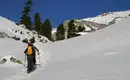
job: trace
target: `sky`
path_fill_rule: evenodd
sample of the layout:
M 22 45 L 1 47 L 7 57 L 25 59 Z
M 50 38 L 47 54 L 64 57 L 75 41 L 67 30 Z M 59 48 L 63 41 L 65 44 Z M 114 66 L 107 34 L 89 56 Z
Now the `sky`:
M 126 10 L 130 10 L 130 0 L 33 0 L 33 4 L 34 4 L 32 8 L 31 15 L 31 16 L 33 20 L 33 15 L 37 12 L 39 12 L 43 23 L 46 18 L 49 18 L 52 24 L 53 28 L 54 28 L 60 24 L 64 22 L 64 20 L 79 19 L 90 17 L 93 17 L 105 12 L 122 11 Z M 18 22 L 20 21 L 21 11 L 22 11 L 24 6 L 25 6 L 24 3 L 26 0 L 1 0 L 0 3 L 0 16 L 7 17 L 5 18 L 10 18 L 12 20 L 16 22 Z

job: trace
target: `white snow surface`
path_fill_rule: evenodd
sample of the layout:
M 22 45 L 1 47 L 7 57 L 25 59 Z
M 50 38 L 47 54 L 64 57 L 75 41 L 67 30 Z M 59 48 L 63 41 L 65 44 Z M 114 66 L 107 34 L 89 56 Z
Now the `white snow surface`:
M 75 34 L 85 35 L 89 33 L 86 32 L 79 32 L 77 33 Z
M 26 50 L 27 44 L 23 43 L 19 41 L 17 41 L 10 39 L 7 38 L 3 39 L 0 38 L 0 45 L 1 43 L 0 48 L 0 54 L 1 52 L 0 56 L 0 60 L 4 59 L 3 58 L 7 59 L 7 62 L 3 64 L 0 64 L 0 72 L 1 70 L 0 74 L 1 80 L 19 80 L 23 79 L 25 74 L 26 74 L 25 70 L 25 66 L 23 64 L 19 64 L 11 62 L 10 59 L 12 57 L 13 57 L 23 62 L 25 62 L 26 65 L 26 60 L 24 52 L 25 48 Z M 38 64 L 39 64 L 39 60 L 42 67 L 43 66 L 49 58 L 49 57 L 48 53 L 44 54 L 44 53 L 41 47 L 40 47 L 42 43 L 35 43 L 37 44 L 33 44 L 40 50 L 40 59 L 39 57 L 36 53 L 37 63 Z M 23 77 L 20 77 L 21 75 Z M 15 77 L 13 76 L 16 75 Z M 16 78 L 18 78 L 19 76 L 19 79 Z
M 130 10 L 127 10 L 127 11 L 113 12 L 107 12 L 102 14 L 95 17 L 91 17 L 82 19 L 80 20 L 90 21 L 97 22 L 95 23 L 107 24 L 115 19 L 116 19 L 116 22 L 118 22 L 125 18 L 129 16 L 130 12 Z
M 0 74 L 1 80 L 130 80 L 130 51 L 130 17 L 129 17 L 116 24 L 112 25 L 108 27 L 89 34 L 70 39 L 62 41 L 54 42 L 55 43 L 50 42 L 45 44 L 39 43 L 34 44 L 40 49 L 41 54 L 40 60 L 41 64 L 41 68 L 38 69 L 30 74 L 26 74 L 22 71 L 24 67 L 21 65 L 22 66 L 12 67 L 13 66 L 7 67 L 0 67 Z M 0 39 L 0 57 L 6 56 L 7 55 L 11 55 L 19 59 L 24 61 L 24 55 L 23 51 L 24 51 L 27 45 L 21 42 L 6 38 L 2 39 Z
M 55 27 L 53 30 L 52 28 L 52 34 L 56 33 L 56 29 L 57 30 Z

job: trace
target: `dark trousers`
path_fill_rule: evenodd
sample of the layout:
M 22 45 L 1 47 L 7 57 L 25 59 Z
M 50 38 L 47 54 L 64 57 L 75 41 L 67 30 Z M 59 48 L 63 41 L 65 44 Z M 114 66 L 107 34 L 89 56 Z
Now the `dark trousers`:
M 33 59 L 33 63 L 35 66 L 36 62 L 36 56 L 34 54 Z
M 34 65 L 33 60 L 33 56 L 27 56 L 27 65 L 28 63 L 27 68 L 27 72 L 30 72 L 34 70 Z

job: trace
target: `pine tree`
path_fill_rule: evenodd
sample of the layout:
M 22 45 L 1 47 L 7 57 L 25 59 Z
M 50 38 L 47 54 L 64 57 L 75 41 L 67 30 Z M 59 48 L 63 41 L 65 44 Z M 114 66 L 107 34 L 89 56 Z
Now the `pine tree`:
M 57 27 L 57 31 L 56 34 L 57 40 L 61 40 L 65 39 L 65 30 L 63 24 L 61 24 Z
M 78 28 L 78 31 L 81 32 L 85 31 L 85 27 L 82 27 L 81 24 Z
M 39 13 L 36 13 L 34 17 L 34 21 L 35 29 L 38 33 L 41 27 L 41 19 Z
M 31 26 L 32 25 L 31 18 L 27 15 L 23 15 L 21 18 L 21 24 L 24 24 L 25 25 L 27 29 L 31 30 L 32 29 Z
M 50 41 L 51 39 L 52 26 L 51 23 L 49 19 L 47 19 L 43 22 L 45 23 L 42 23 L 42 25 L 40 29 L 40 32 L 39 33 L 44 36 L 48 38 Z
M 31 18 L 30 18 L 29 14 L 31 10 L 32 4 L 32 0 L 28 0 L 25 2 L 25 6 L 22 12 L 22 16 L 20 17 L 21 21 L 20 19 L 20 24 L 24 24 L 25 25 L 27 29 L 31 30 L 32 29 L 31 25 L 32 26 Z
M 74 37 L 73 36 L 73 35 L 75 31 L 75 29 L 74 20 L 71 20 L 68 24 L 68 38 Z
M 33 4 L 32 5 L 32 0 L 28 0 L 25 2 L 25 6 L 26 5 L 32 6 Z

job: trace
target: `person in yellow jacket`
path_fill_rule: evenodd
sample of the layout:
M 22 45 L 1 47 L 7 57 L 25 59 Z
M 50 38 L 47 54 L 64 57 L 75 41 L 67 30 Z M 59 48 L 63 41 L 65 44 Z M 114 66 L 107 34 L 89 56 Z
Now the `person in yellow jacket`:
M 26 54 L 27 58 L 27 73 L 29 73 L 35 70 L 36 66 L 36 57 L 35 59 L 36 55 L 36 49 L 39 53 L 39 50 L 33 45 L 34 44 L 30 42 L 29 44 L 28 42 L 28 45 L 24 52 Z

